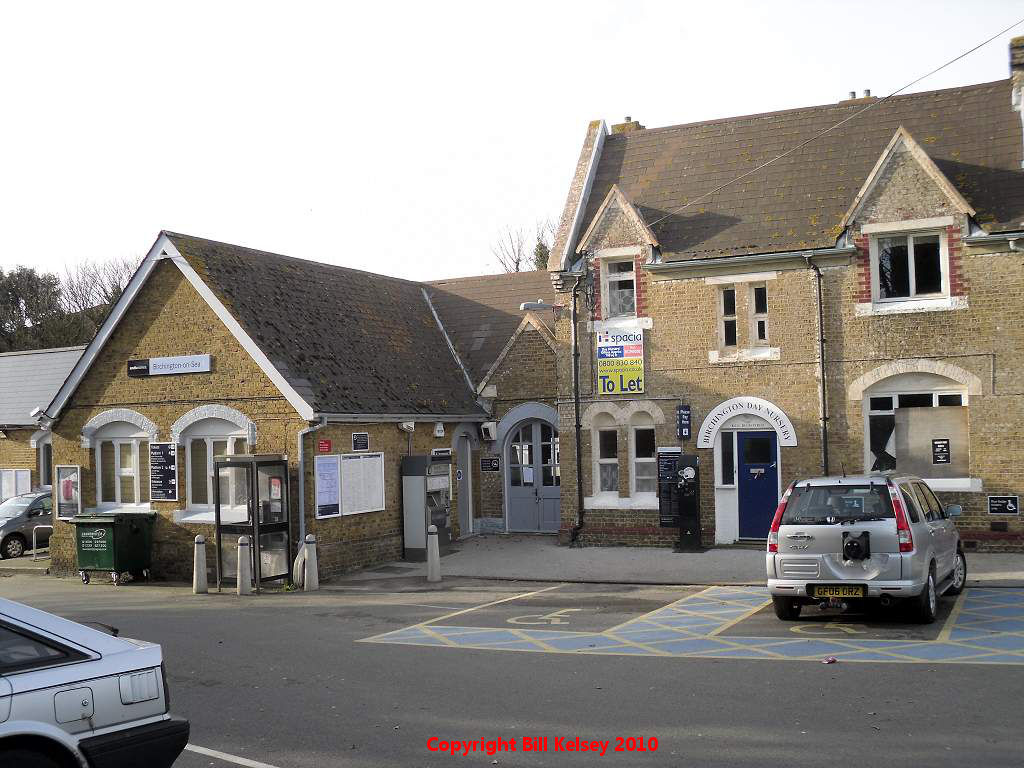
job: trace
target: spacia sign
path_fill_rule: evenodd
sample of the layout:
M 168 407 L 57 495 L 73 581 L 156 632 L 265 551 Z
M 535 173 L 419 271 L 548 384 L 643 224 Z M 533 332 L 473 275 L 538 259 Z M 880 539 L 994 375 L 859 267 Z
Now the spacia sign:
M 642 329 L 628 330 L 602 331 L 597 333 L 597 377 L 599 394 L 604 395 L 634 394 L 644 392 L 644 350 Z

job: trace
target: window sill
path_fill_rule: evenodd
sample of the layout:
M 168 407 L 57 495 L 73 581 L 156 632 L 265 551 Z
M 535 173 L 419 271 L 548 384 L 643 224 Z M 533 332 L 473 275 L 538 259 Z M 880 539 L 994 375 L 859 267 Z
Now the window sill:
M 716 364 L 722 364 L 740 362 L 751 362 L 769 360 L 778 360 L 782 357 L 780 347 L 760 347 L 744 348 L 726 352 L 718 350 L 710 350 L 708 354 L 709 363 Z
M 215 512 L 211 510 L 194 509 L 186 508 L 174 511 L 174 522 L 179 523 L 192 523 L 215 524 Z M 241 516 L 238 520 L 230 519 L 225 519 L 225 512 L 222 510 L 222 523 L 229 524 L 247 523 L 247 511 L 243 508 L 241 511 Z
M 99 506 L 82 510 L 82 515 L 94 515 L 117 514 L 127 513 L 152 514 L 153 511 L 149 504 L 141 505 L 113 505 Z
M 605 492 L 584 498 L 584 509 L 626 509 L 655 510 L 659 508 L 657 493 L 642 493 L 629 497 L 621 497 L 611 492 Z
M 926 478 L 922 478 L 927 485 L 934 491 L 938 493 L 959 491 L 963 492 L 980 493 L 983 491 L 982 486 L 982 480 L 979 478 L 938 478 L 932 479 Z
M 649 317 L 622 316 L 595 321 L 588 321 L 588 332 L 593 333 L 623 329 L 651 329 L 653 326 L 653 320 Z
M 966 296 L 951 296 L 931 299 L 911 299 L 899 301 L 864 303 L 857 304 L 855 310 L 855 316 L 871 316 L 897 314 L 910 314 L 927 312 L 950 311 L 968 309 L 968 301 Z

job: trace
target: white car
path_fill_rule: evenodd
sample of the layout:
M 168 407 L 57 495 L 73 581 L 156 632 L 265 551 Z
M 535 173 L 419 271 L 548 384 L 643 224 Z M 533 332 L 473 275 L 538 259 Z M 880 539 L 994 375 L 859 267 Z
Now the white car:
M 169 768 L 187 744 L 189 732 L 189 721 L 169 715 L 169 698 L 160 645 L 118 637 L 6 599 L 0 599 L 0 766 L 15 768 L 127 768 L 131 766 Z

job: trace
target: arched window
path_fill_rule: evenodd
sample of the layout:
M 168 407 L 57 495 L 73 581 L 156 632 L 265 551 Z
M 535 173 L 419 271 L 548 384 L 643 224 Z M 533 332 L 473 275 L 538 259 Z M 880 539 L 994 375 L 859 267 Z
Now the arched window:
M 618 427 L 612 415 L 605 412 L 594 414 L 592 422 L 593 488 L 594 494 L 605 493 L 618 493 L 619 486 L 618 441 Z
M 893 470 L 928 478 L 964 478 L 969 476 L 969 448 L 968 393 L 965 385 L 935 373 L 916 372 L 896 375 L 883 379 L 865 389 L 863 399 L 865 418 L 865 468 L 869 471 Z
M 631 495 L 647 493 L 654 494 L 657 490 L 656 444 L 654 421 L 650 414 L 642 410 L 630 416 L 630 485 Z
M 150 499 L 149 446 L 150 436 L 144 428 L 126 421 L 113 421 L 97 428 L 90 433 L 95 453 L 96 487 L 96 506 L 101 509 L 124 508 L 148 511 Z
M 248 435 L 246 429 L 226 420 L 218 418 L 205 418 L 190 424 L 180 435 L 186 458 L 187 499 L 185 519 L 192 521 L 212 521 L 214 517 L 214 457 L 222 455 L 240 455 L 248 452 Z M 218 478 L 223 522 L 247 520 L 248 489 L 243 482 L 245 475 L 240 472 L 225 472 Z

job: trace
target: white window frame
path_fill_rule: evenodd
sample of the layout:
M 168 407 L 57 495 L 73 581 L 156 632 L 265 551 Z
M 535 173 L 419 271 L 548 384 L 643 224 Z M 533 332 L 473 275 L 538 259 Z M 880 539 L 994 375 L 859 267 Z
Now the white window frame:
M 234 455 L 236 440 L 246 440 L 248 449 L 248 435 L 244 432 L 215 436 L 198 435 L 193 437 L 185 436 L 183 440 L 186 459 L 186 511 L 190 520 L 207 519 L 214 520 L 215 516 L 214 493 L 213 495 L 214 471 L 213 462 L 214 458 L 213 442 L 227 442 L 226 451 L 228 455 Z M 207 503 L 194 502 L 192 481 L 193 471 L 191 445 L 193 441 L 202 441 L 206 443 L 206 459 Z M 234 499 L 236 490 L 236 477 L 240 472 L 230 471 L 229 476 L 229 499 Z M 224 504 L 222 499 L 222 508 L 234 511 L 247 510 L 247 504 L 238 505 Z
M 618 467 L 619 459 L 618 454 L 620 449 L 619 444 L 618 425 L 595 426 L 593 430 L 592 446 L 593 462 L 593 491 L 595 496 L 606 494 L 613 494 L 617 496 L 622 477 L 618 477 L 616 488 L 609 490 L 601 490 L 600 467 L 605 464 L 613 464 Z M 601 459 L 600 438 L 602 432 L 611 432 L 615 434 L 616 440 L 616 457 L 612 459 Z
M 140 444 L 145 441 L 148 445 L 151 439 L 147 436 L 135 437 L 108 437 L 96 436 L 94 440 L 96 488 L 96 509 L 101 510 L 119 509 L 143 511 L 150 511 L 150 502 L 121 502 L 121 478 L 132 477 L 134 481 L 134 499 L 141 499 L 140 456 Z M 107 442 L 113 443 L 115 468 L 114 477 L 114 502 L 104 501 L 102 445 Z M 134 465 L 133 469 L 121 468 L 121 445 L 131 445 Z
M 886 305 L 896 304 L 902 302 L 918 302 L 946 298 L 950 296 L 948 239 L 945 230 L 936 230 L 901 230 L 877 232 L 870 236 L 869 247 L 872 291 L 872 303 Z M 906 237 L 908 241 L 908 274 L 910 295 L 905 297 L 884 297 L 880 296 L 879 239 Z M 941 293 L 916 294 L 916 278 L 913 251 L 913 237 L 939 236 L 941 280 Z
M 898 396 L 903 395 L 932 395 L 932 407 L 938 407 L 938 397 L 945 395 L 959 395 L 961 399 L 961 407 L 969 407 L 968 396 L 966 389 L 944 388 L 942 389 L 902 389 L 890 392 L 886 391 L 871 393 L 865 392 L 862 403 L 864 436 L 863 443 L 863 466 L 866 473 L 871 471 L 872 457 L 870 446 L 870 417 L 874 415 L 893 415 L 898 405 Z M 872 398 L 883 398 L 881 397 L 891 398 L 893 402 L 893 409 L 871 409 L 870 402 Z
M 636 261 L 632 258 L 610 258 L 602 260 L 601 273 L 602 319 L 608 319 L 622 317 L 636 317 L 636 291 L 637 287 L 636 274 Z M 621 280 L 633 280 L 634 305 L 633 313 L 610 315 L 610 284 Z M 612 266 L 627 263 L 633 268 L 630 272 L 612 273 Z
M 638 491 L 636 487 L 637 474 L 636 469 L 638 464 L 648 464 L 656 466 L 657 462 L 657 451 L 655 447 L 655 455 L 650 458 L 640 458 L 636 456 L 637 436 L 637 430 L 648 430 L 655 433 L 655 446 L 656 440 L 655 426 L 653 422 L 646 424 L 635 424 L 630 426 L 629 441 L 630 490 L 630 496 L 657 496 L 657 469 L 654 474 L 655 490 L 651 491 Z
M 737 435 L 739 430 L 733 430 L 721 429 L 718 434 L 719 438 L 716 460 L 716 487 L 734 490 L 737 486 L 737 469 L 738 465 L 737 454 Z M 728 479 L 723 476 L 724 464 L 724 448 L 727 440 L 732 447 L 733 465 L 732 476 Z
M 722 350 L 734 350 L 739 349 L 739 345 L 738 300 L 738 292 L 734 284 L 728 285 L 722 285 L 719 289 L 717 299 L 718 309 L 717 313 L 718 317 L 718 327 L 719 345 Z M 726 321 L 733 321 L 735 324 L 736 343 L 731 345 L 726 343 L 725 325 Z M 730 315 L 725 314 L 724 299 L 724 295 L 726 291 L 732 291 L 734 296 L 734 313 Z
M 748 298 L 749 304 L 751 322 L 750 323 L 750 337 L 752 346 L 770 346 L 770 332 L 768 320 L 768 309 L 767 304 L 768 300 L 766 283 L 753 283 L 749 285 L 749 294 Z M 756 288 L 764 289 L 765 293 L 765 312 L 759 314 L 756 310 Z M 759 322 L 763 322 L 765 327 L 765 339 L 760 339 L 757 331 Z

